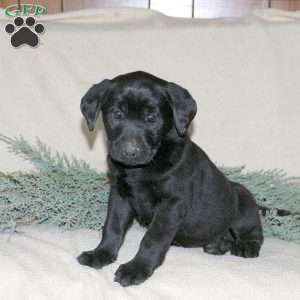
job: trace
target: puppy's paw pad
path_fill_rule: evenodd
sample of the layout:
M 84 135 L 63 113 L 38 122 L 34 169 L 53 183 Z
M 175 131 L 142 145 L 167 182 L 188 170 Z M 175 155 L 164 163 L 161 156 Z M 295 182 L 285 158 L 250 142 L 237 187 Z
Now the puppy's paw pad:
M 105 266 L 113 262 L 115 259 L 110 255 L 106 252 L 102 251 L 97 251 L 99 252 L 93 251 L 88 251 L 81 253 L 77 258 L 78 262 L 82 265 L 90 266 L 91 267 L 96 269 L 100 269 Z
M 207 254 L 219 255 L 223 255 L 227 252 L 232 248 L 232 242 L 223 240 L 217 243 L 213 243 L 205 245 L 203 248 L 204 252 L 209 253 Z
M 116 272 L 114 281 L 118 282 L 119 283 L 124 287 L 126 287 L 132 285 L 137 285 L 145 281 L 151 274 L 151 272 L 141 265 L 136 264 L 131 262 L 129 262 L 129 263 L 121 265 Z
M 235 244 L 234 244 L 231 250 L 231 254 L 241 257 L 247 258 L 251 258 L 258 257 L 261 245 L 258 242 L 254 241 L 241 241 Z
M 207 254 L 218 255 L 223 255 L 229 250 L 225 250 L 225 251 L 219 248 L 215 247 L 211 247 L 208 245 L 203 247 L 204 252 L 209 253 Z

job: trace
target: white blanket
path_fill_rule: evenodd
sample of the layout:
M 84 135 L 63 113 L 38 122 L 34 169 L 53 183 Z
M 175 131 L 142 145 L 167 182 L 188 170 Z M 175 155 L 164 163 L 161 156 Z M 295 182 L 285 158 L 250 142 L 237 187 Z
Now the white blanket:
M 99 241 L 99 234 L 95 231 L 82 230 L 73 232 L 61 232 L 56 229 L 27 227 L 23 229 L 23 233 L 14 235 L 9 238 L 5 235 L 0 236 L 0 300 L 130 300 L 134 299 L 153 300 L 220 300 L 300 300 L 300 246 L 295 244 L 273 239 L 267 239 L 263 247 L 259 258 L 251 259 L 244 259 L 229 255 L 217 256 L 206 254 L 199 248 L 192 249 L 176 247 L 171 247 L 164 262 L 145 283 L 139 286 L 124 288 L 113 281 L 115 272 L 119 265 L 128 261 L 136 254 L 144 229 L 135 225 L 129 232 L 121 249 L 118 260 L 113 264 L 101 270 L 96 270 L 78 264 L 75 258 L 82 250 L 89 250 L 97 245 Z

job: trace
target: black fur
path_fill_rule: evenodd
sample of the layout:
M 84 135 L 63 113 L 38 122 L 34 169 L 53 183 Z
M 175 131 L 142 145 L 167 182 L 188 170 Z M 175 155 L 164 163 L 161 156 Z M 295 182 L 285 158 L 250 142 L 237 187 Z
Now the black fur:
M 230 182 L 199 147 L 192 142 L 186 133 L 188 127 L 197 112 L 196 103 L 187 90 L 175 84 L 163 80 L 144 72 L 136 72 L 118 76 L 111 80 L 106 80 L 92 87 L 82 99 L 81 108 L 91 131 L 94 128 L 98 113 L 102 110 L 103 119 L 108 139 L 108 157 L 111 180 L 111 190 L 109 199 L 108 212 L 100 244 L 96 249 L 81 254 L 78 259 L 81 264 L 96 268 L 100 268 L 115 261 L 127 230 L 134 219 L 148 228 L 135 257 L 129 262 L 120 266 L 115 275 L 115 280 L 124 286 L 139 284 L 147 279 L 163 261 L 168 250 L 171 245 L 187 247 L 203 247 L 204 251 L 211 254 L 223 254 L 229 251 L 234 255 L 245 257 L 257 257 L 263 242 L 262 228 L 255 199 L 247 189 L 238 183 Z

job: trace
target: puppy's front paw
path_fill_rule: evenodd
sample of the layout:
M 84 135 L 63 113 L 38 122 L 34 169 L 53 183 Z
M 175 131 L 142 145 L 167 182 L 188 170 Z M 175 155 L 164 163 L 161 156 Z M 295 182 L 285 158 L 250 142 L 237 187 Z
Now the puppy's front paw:
M 94 250 L 90 251 L 82 252 L 77 258 L 77 259 L 80 264 L 92 267 L 96 269 L 99 269 L 115 261 L 115 258 L 107 252 L 102 250 Z
M 239 241 L 239 242 L 233 244 L 231 251 L 231 254 L 241 257 L 247 258 L 251 258 L 258 257 L 259 255 L 260 247 L 261 247 L 260 243 L 259 243 L 255 241 Z
M 149 268 L 147 268 L 145 264 L 143 264 L 133 261 L 132 261 L 125 264 L 121 265 L 118 269 L 115 274 L 115 278 L 114 280 L 119 283 L 124 287 L 126 287 L 132 285 L 137 285 L 145 281 L 152 273 Z

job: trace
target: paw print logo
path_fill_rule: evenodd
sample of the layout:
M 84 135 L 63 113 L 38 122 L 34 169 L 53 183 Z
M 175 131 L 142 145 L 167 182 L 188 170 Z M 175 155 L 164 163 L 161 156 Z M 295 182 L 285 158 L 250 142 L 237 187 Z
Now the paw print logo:
M 18 47 L 24 44 L 26 44 L 32 47 L 33 47 L 37 46 L 39 42 L 39 38 L 38 35 L 43 33 L 45 29 L 43 25 L 41 24 L 36 24 L 36 20 L 32 17 L 31 16 L 26 18 L 26 22 L 22 17 L 16 17 L 14 20 L 14 24 L 10 23 L 6 25 L 5 30 L 7 33 L 11 35 L 11 43 L 13 47 Z

